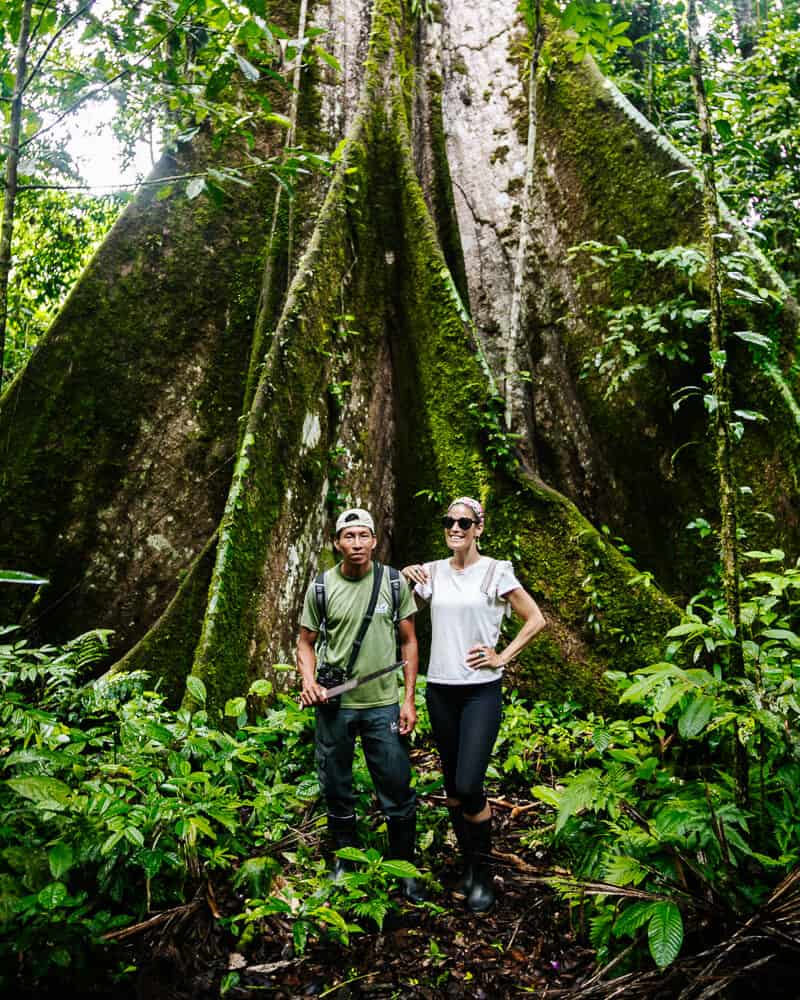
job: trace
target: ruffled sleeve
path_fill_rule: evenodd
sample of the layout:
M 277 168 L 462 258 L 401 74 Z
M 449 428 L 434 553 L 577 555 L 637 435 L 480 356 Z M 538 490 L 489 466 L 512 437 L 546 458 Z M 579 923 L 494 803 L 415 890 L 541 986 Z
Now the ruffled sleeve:
M 414 592 L 422 601 L 430 602 L 432 595 L 431 579 L 432 565 L 431 563 L 425 563 L 424 566 L 429 578 L 427 583 L 423 584 L 415 583 Z
M 508 593 L 522 586 L 515 574 L 511 561 L 500 560 L 495 572 L 492 589 L 496 599 L 505 600 Z

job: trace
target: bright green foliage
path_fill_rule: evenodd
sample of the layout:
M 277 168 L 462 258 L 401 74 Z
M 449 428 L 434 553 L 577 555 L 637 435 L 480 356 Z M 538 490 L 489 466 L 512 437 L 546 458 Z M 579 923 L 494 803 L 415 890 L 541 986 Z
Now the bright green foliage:
M 733 2 L 702 5 L 708 21 L 704 40 L 706 84 L 716 141 L 715 157 L 719 173 L 719 192 L 737 217 L 742 220 L 794 292 L 798 280 L 797 257 L 794 249 L 799 221 L 797 195 L 800 164 L 800 130 L 797 110 L 800 88 L 795 71 L 800 51 L 800 28 L 796 3 L 770 5 L 767 15 L 759 12 L 752 54 L 742 59 L 733 17 Z M 635 47 L 620 50 L 614 58 L 612 76 L 638 107 L 692 160 L 699 156 L 696 113 L 688 75 L 684 3 L 613 4 L 618 17 L 631 16 L 629 33 Z
M 707 264 L 705 251 L 695 246 L 673 246 L 647 251 L 630 245 L 621 235 L 614 246 L 588 241 L 570 249 L 572 256 L 585 256 L 588 267 L 581 277 L 584 283 L 606 280 L 613 305 L 596 308 L 606 323 L 606 331 L 596 351 L 584 360 L 582 377 L 598 376 L 603 386 L 604 398 L 609 399 L 655 360 L 684 363 L 689 372 L 688 363 L 696 360 L 706 342 L 709 313 L 705 277 Z M 774 318 L 780 309 L 781 299 L 774 289 L 766 286 L 759 272 L 759 262 L 744 249 L 734 249 L 722 255 L 724 301 L 731 311 L 753 306 L 766 311 L 766 331 L 736 330 L 730 334 L 752 345 L 754 357 L 764 367 L 776 358 L 778 336 Z M 697 386 L 687 386 L 676 394 L 676 408 L 692 395 L 702 395 Z M 661 297 L 664 280 L 672 292 L 676 277 L 686 288 L 666 299 Z
M 746 552 L 745 557 L 758 566 L 744 580 L 742 614 L 746 676 L 743 681 L 727 680 L 727 667 L 735 632 L 719 595 L 704 593 L 691 604 L 683 622 L 669 631 L 665 660 L 629 674 L 611 674 L 620 689 L 620 706 L 636 706 L 640 715 L 607 723 L 595 718 L 593 746 L 560 791 L 541 786 L 536 793 L 556 809 L 552 838 L 568 855 L 577 881 L 561 883 L 568 895 L 577 899 L 587 887 L 595 900 L 594 940 L 601 960 L 611 952 L 615 938 L 633 937 L 646 923 L 650 953 L 659 968 L 671 964 L 681 948 L 684 920 L 693 925 L 713 912 L 718 925 L 721 911 L 735 918 L 745 917 L 800 860 L 800 745 L 797 735 L 800 700 L 800 569 L 783 567 L 783 552 Z M 751 801 L 744 807 L 737 804 L 732 769 L 732 747 L 737 738 L 746 745 L 750 768 Z
M 362 849 L 347 846 L 336 852 L 339 857 L 354 863 L 354 869 L 344 874 L 337 883 L 320 873 L 319 863 L 313 867 L 306 878 L 270 897 L 249 899 L 245 911 L 234 919 L 234 924 L 244 924 L 245 934 L 266 917 L 277 914 L 291 917 L 295 950 L 299 955 L 305 951 L 309 933 L 325 933 L 344 944 L 349 944 L 351 932 L 363 930 L 357 923 L 351 923 L 348 915 L 373 922 L 379 930 L 393 905 L 389 895 L 397 878 L 420 876 L 419 870 L 407 861 L 386 859 L 374 848 Z
M 21 201 L 15 228 L 15 254 L 9 289 L 9 322 L 5 369 L 8 380 L 21 368 L 40 339 L 48 329 L 67 294 L 115 219 L 127 196 L 101 197 L 57 191 L 31 192 Z
M 245 698 L 231 700 L 226 708 L 231 730 L 210 727 L 205 710 L 169 712 L 144 673 L 115 674 L 83 687 L 81 682 L 104 655 L 107 635 L 91 631 L 61 648 L 34 649 L 13 639 L 15 628 L 0 634 L 0 832 L 0 988 L 12 990 L 15 975 L 24 976 L 28 989 L 69 967 L 72 976 L 96 983 L 98 962 L 110 973 L 116 964 L 113 943 L 102 937 L 155 911 L 192 899 L 200 880 L 227 879 L 249 899 L 233 926 L 247 938 L 268 913 L 284 913 L 292 920 L 295 948 L 302 953 L 310 936 L 330 935 L 343 942 L 360 927 L 352 919 L 370 919 L 379 926 L 394 903 L 395 878 L 418 873 L 406 862 L 382 858 L 374 846 L 353 855 L 359 866 L 340 886 L 329 882 L 315 833 L 321 822 L 302 819 L 321 795 L 313 761 L 313 713 L 302 710 L 287 696 L 250 723 L 260 699 L 272 694 L 266 681 L 256 681 Z M 374 800 L 365 761 L 359 753 L 353 777 L 360 815 L 366 816 Z M 206 692 L 200 679 L 190 678 L 193 696 L 202 705 Z

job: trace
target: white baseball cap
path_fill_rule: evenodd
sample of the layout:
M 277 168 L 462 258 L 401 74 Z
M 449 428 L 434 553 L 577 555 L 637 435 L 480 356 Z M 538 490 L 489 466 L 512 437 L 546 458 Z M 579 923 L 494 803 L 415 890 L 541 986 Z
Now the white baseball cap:
M 366 527 L 375 535 L 375 530 L 373 518 L 366 510 L 359 508 L 352 508 L 344 511 L 339 515 L 336 522 L 335 531 L 336 537 L 344 528 L 353 527 Z

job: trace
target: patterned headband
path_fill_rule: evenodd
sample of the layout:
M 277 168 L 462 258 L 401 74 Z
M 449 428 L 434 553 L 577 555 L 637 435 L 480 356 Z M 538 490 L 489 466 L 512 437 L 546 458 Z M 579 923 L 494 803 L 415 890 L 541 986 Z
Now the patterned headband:
M 480 524 L 484 522 L 484 514 L 483 509 L 480 503 L 474 499 L 469 497 L 459 497 L 451 502 L 448 508 L 448 511 L 457 505 L 464 505 L 470 508 L 476 516 Z

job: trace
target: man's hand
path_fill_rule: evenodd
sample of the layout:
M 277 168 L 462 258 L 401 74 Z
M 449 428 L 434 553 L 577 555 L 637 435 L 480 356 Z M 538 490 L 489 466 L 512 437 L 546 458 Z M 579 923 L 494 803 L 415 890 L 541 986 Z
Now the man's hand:
M 399 731 L 401 735 L 408 735 L 414 730 L 417 720 L 416 708 L 413 700 L 407 699 L 401 704 L 399 720 Z
M 316 680 L 316 666 L 315 645 L 317 638 L 317 633 L 301 626 L 296 651 L 296 661 L 301 680 L 300 707 L 307 707 L 325 702 L 328 693 Z
M 325 688 L 320 685 L 314 680 L 308 682 L 304 682 L 300 695 L 300 702 L 305 707 L 310 707 L 316 704 L 324 703 L 327 698 L 327 692 Z

